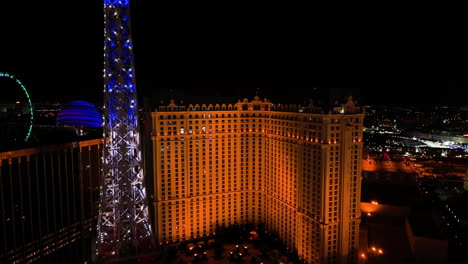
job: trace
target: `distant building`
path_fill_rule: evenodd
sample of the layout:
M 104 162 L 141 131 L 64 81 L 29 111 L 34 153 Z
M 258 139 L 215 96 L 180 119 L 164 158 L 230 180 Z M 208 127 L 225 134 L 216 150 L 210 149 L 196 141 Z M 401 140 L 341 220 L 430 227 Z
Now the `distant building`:
M 0 146 L 4 144 L 13 143 L 20 143 L 24 142 L 25 138 L 29 131 L 31 124 L 30 118 L 31 118 L 30 112 L 28 112 L 29 108 L 27 104 L 18 101 L 13 103 L 6 103 L 0 102 Z
M 172 101 L 152 112 L 152 131 L 154 164 L 155 214 L 155 226 L 157 239 L 162 244 L 189 240 L 214 234 L 216 227 L 250 223 L 266 225 L 267 230 L 276 232 L 288 248 L 297 252 L 300 257 L 310 263 L 354 263 L 357 258 L 360 212 L 362 134 L 364 114 L 361 108 L 354 105 L 352 98 L 343 104 L 334 104 L 325 111 L 319 107 L 275 104 L 255 96 L 253 102 L 245 99 L 234 104 L 192 104 L 188 106 L 177 105 Z

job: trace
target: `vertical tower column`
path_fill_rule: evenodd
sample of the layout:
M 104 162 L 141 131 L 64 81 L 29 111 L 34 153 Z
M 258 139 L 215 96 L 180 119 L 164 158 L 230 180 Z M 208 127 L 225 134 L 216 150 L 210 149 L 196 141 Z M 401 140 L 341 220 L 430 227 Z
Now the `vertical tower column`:
M 129 0 L 104 0 L 104 120 L 104 141 L 102 175 L 98 224 L 97 250 L 98 260 L 109 262 L 127 262 L 132 259 L 147 260 L 152 259 L 154 248 L 153 237 L 149 219 L 140 143 L 138 110 L 132 47 L 129 6 Z

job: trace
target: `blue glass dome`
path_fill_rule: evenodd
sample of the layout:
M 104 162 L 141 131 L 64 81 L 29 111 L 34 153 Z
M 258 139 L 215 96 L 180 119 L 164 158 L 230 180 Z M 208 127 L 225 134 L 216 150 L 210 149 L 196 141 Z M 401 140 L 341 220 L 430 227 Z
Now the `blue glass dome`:
M 61 109 L 57 115 L 57 126 L 87 127 L 102 127 L 102 121 L 103 123 L 102 115 L 99 111 L 95 105 L 85 101 L 77 100 L 71 102 L 67 104 Z

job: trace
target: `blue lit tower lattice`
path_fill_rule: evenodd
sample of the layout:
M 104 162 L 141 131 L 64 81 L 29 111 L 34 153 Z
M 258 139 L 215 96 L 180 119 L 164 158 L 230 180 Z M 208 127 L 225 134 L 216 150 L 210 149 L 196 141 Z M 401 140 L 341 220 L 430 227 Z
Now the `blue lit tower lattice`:
M 129 0 L 104 0 L 104 22 L 105 28 L 104 39 L 104 144 L 102 180 L 100 194 L 100 202 L 96 253 L 99 261 L 107 263 L 118 262 L 128 263 L 130 259 L 140 260 L 151 258 L 154 250 L 154 242 L 149 217 L 141 154 L 138 114 L 137 98 L 130 27 Z

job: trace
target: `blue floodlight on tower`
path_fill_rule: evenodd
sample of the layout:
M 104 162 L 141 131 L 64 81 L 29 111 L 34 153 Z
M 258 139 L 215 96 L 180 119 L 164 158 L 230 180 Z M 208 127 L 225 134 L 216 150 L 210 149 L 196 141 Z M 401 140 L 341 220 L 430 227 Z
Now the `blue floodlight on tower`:
M 107 263 L 120 262 L 127 263 L 131 260 L 148 260 L 153 257 L 154 249 L 154 242 L 148 212 L 146 192 L 144 183 L 143 164 L 141 155 L 137 100 L 133 60 L 132 43 L 130 31 L 129 0 L 104 0 L 104 22 L 105 26 L 104 41 L 104 138 L 102 179 L 100 193 L 100 202 L 96 253 L 99 261 Z

